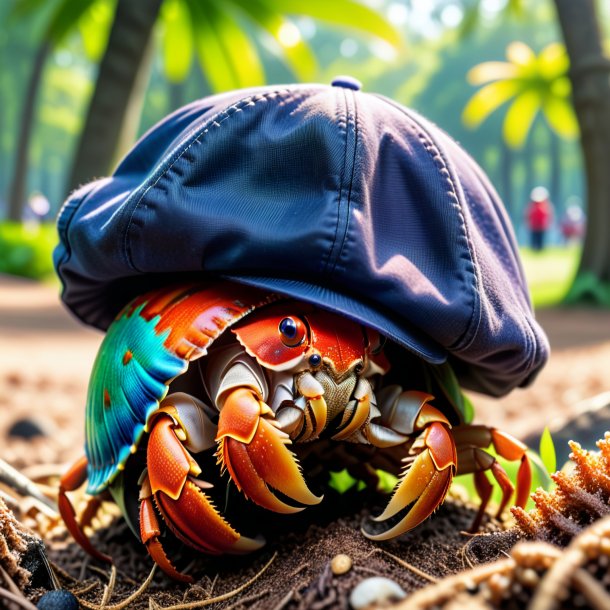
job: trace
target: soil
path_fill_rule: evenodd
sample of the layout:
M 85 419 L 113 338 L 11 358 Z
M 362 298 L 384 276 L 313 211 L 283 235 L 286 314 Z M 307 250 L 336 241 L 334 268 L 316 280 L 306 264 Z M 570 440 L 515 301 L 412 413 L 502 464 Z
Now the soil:
M 348 608 L 348 597 L 356 583 L 369 576 L 384 575 L 399 584 L 408 593 L 434 579 L 504 555 L 515 542 L 515 535 L 502 533 L 500 524 L 488 521 L 485 532 L 498 532 L 474 537 L 464 534 L 474 517 L 474 509 L 459 500 L 450 500 L 422 526 L 399 539 L 381 544 L 369 541 L 359 531 L 387 500 L 365 490 L 327 497 L 321 507 L 294 518 L 260 521 L 270 543 L 260 552 L 244 558 L 195 558 L 188 571 L 197 577 L 194 585 L 175 584 L 157 571 L 147 592 L 127 606 L 133 608 L 166 607 L 212 598 L 244 585 L 272 560 L 265 572 L 253 583 L 212 607 L 226 608 Z M 85 399 L 88 377 L 102 334 L 78 324 L 61 306 L 54 287 L 0 275 L 0 457 L 31 477 L 62 472 L 82 453 Z M 490 424 L 535 443 L 545 425 L 560 431 L 570 421 L 570 429 L 586 446 L 603 435 L 610 388 L 610 311 L 574 309 L 540 311 L 537 318 L 548 333 L 553 351 L 549 364 L 529 388 L 518 390 L 499 400 L 472 394 L 478 422 Z M 59 578 L 65 588 L 80 591 L 79 598 L 99 605 L 109 574 L 107 567 L 88 558 L 59 525 L 45 536 L 49 559 L 67 573 Z M 98 528 L 96 545 L 114 557 L 119 575 L 109 603 L 114 604 L 132 594 L 148 575 L 151 563 L 147 555 L 120 519 Z M 330 564 L 333 557 L 341 553 L 350 556 L 354 565 L 345 575 L 333 575 Z M 40 516 L 37 524 L 24 516 L 26 524 L 42 530 L 49 522 Z M 31 591 L 34 600 L 43 592 Z M 401 564 L 395 557 L 412 566 Z

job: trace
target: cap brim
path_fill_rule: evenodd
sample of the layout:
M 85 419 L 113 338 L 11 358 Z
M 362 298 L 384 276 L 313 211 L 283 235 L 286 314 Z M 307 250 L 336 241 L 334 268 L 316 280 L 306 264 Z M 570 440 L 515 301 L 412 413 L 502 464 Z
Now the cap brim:
M 293 298 L 305 301 L 345 316 L 373 329 L 432 364 L 440 364 L 446 361 L 448 354 L 446 350 L 421 332 L 415 329 L 406 330 L 403 324 L 399 324 L 395 321 L 390 313 L 383 312 L 377 307 L 370 306 L 359 297 L 355 298 L 320 285 L 304 281 L 282 278 L 235 275 L 222 275 L 225 279 L 251 286 L 272 291 Z

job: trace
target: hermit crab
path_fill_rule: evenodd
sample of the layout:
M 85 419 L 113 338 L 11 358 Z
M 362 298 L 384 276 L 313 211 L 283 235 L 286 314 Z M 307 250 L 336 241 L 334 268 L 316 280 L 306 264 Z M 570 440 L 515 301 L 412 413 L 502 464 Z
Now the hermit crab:
M 467 424 L 463 413 L 437 408 L 434 397 L 418 388 L 406 388 L 392 381 L 402 378 L 385 353 L 381 334 L 341 315 L 308 303 L 228 282 L 167 287 L 140 296 L 127 305 L 110 326 L 95 363 L 88 392 L 86 420 L 86 454 L 60 480 L 59 509 L 70 532 L 85 550 L 97 558 L 110 560 L 95 548 L 85 533 L 101 501 L 113 497 L 154 560 L 170 577 L 189 582 L 190 576 L 177 569 L 164 542 L 170 535 L 196 550 L 207 554 L 246 553 L 262 546 L 262 538 L 242 536 L 210 498 L 210 478 L 217 480 L 217 473 L 203 471 L 197 456 L 214 453 L 220 470 L 249 501 L 276 513 L 294 513 L 323 500 L 310 490 L 292 447 L 323 442 L 371 446 L 379 453 L 399 454 L 398 482 L 386 509 L 375 520 L 391 525 L 376 535 L 363 530 L 370 539 L 382 540 L 397 536 L 424 521 L 442 502 L 456 473 L 473 473 L 482 500 L 477 525 L 492 493 L 485 471 L 489 470 L 502 489 L 501 513 L 515 489 L 501 466 L 485 449 L 491 445 L 504 458 L 521 461 L 516 482 L 516 505 L 524 506 L 531 486 L 531 469 L 524 444 L 497 429 Z M 86 482 L 91 501 L 79 520 L 67 494 Z

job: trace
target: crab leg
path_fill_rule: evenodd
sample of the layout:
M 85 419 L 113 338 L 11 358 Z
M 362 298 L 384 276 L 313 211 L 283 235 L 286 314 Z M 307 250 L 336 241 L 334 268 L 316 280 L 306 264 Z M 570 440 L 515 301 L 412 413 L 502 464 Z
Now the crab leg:
M 408 456 L 404 459 L 406 467 L 396 486 L 392 497 L 383 513 L 373 520 L 384 521 L 407 509 L 406 513 L 398 523 L 385 532 L 375 535 L 362 531 L 369 538 L 375 540 L 385 540 L 399 535 L 416 526 L 429 516 L 443 501 L 456 471 L 457 463 L 457 455 L 448 420 L 441 412 L 426 402 L 433 397 L 417 392 L 404 392 L 400 398 L 404 404 L 395 404 L 395 413 L 415 408 L 416 414 L 413 424 L 413 431 L 421 433 L 411 447 Z M 401 428 L 400 422 L 393 420 L 394 415 L 385 413 L 389 423 L 395 428 Z M 396 431 L 403 433 L 408 432 L 404 428 Z
M 169 574 L 175 577 L 178 573 L 166 557 L 159 539 L 159 528 L 151 500 L 152 496 L 168 527 L 181 541 L 207 554 L 238 553 L 250 552 L 261 547 L 264 541 L 244 537 L 231 527 L 214 506 L 211 500 L 203 490 L 212 486 L 198 479 L 201 469 L 184 445 L 187 440 L 187 433 L 182 423 L 188 406 L 183 400 L 179 410 L 175 405 L 165 404 L 153 415 L 147 451 L 147 465 L 148 475 L 142 484 L 140 496 L 141 537 L 154 560 Z M 189 578 L 182 574 L 182 580 Z
M 295 457 L 286 446 L 291 443 L 289 436 L 280 429 L 269 406 L 250 388 L 239 387 L 228 392 L 220 412 L 217 437 L 218 447 L 217 455 L 219 463 L 228 470 L 232 479 L 240 490 L 250 499 L 262 507 L 281 513 L 293 513 L 301 510 L 305 507 L 294 507 L 282 501 L 271 491 L 270 486 L 285 496 L 301 504 L 310 505 L 319 503 L 322 498 L 314 495 L 307 487 Z
M 497 514 L 498 519 L 506 507 L 515 489 L 506 472 L 493 456 L 487 453 L 484 449 L 492 446 L 499 455 L 507 460 L 514 461 L 520 460 L 516 483 L 516 493 L 515 504 L 523 508 L 527 502 L 531 487 L 532 480 L 531 465 L 526 452 L 528 447 L 510 435 L 494 428 L 482 425 L 465 425 L 454 428 L 453 434 L 458 450 L 458 474 L 474 473 L 475 479 L 475 485 L 481 499 L 481 504 L 472 526 L 471 530 L 476 531 L 479 527 L 491 495 L 492 487 L 483 472 L 488 469 L 502 490 L 502 497 Z
M 86 456 L 81 456 L 60 479 L 58 498 L 58 508 L 62 518 L 69 532 L 85 551 L 97 559 L 111 564 L 112 558 L 96 549 L 91 543 L 83 528 L 91 522 L 101 503 L 98 498 L 90 498 L 81 522 L 77 520 L 75 510 L 66 492 L 74 491 L 83 485 L 87 478 L 87 468 L 88 462 Z

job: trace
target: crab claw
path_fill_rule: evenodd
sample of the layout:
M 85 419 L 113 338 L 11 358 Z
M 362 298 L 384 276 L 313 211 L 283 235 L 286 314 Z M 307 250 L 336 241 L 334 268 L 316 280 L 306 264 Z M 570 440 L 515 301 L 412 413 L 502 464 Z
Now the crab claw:
M 373 540 L 386 540 L 397 536 L 415 527 L 428 517 L 443 501 L 456 471 L 457 459 L 455 444 L 446 420 L 429 422 L 420 436 L 414 444 L 411 451 L 415 449 L 420 452 L 413 459 L 410 455 L 407 459 L 409 465 L 397 484 L 392 497 L 383 513 L 373 520 L 384 521 L 393 517 L 406 508 L 410 507 L 401 520 L 388 530 L 379 534 L 371 534 L 363 530 L 364 535 Z
M 172 407 L 157 412 L 153 421 L 147 451 L 147 465 L 148 475 L 142 483 L 140 497 L 142 503 L 140 509 L 141 537 L 154 560 L 172 577 L 178 578 L 178 573 L 166 557 L 159 540 L 159 529 L 150 498 L 154 497 L 158 509 L 168 527 L 181 541 L 207 554 L 244 553 L 256 550 L 264 544 L 263 539 L 252 539 L 242 536 L 230 526 L 214 506 L 210 498 L 203 490 L 212 486 L 196 478 L 202 471 L 182 443 L 185 433 L 172 415 Z
M 316 505 L 323 499 L 314 495 L 308 488 L 295 457 L 286 446 L 291 442 L 288 434 L 280 430 L 271 409 L 248 388 L 236 388 L 227 395 L 220 413 L 217 438 L 218 448 L 217 454 L 219 463 L 228 470 L 232 479 L 238 488 L 250 499 L 266 509 L 281 513 L 292 513 L 300 511 L 305 507 L 292 506 L 281 500 L 274 494 L 270 487 L 292 500 L 303 505 Z

